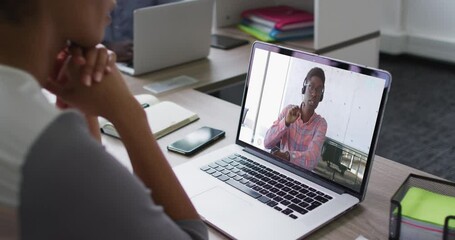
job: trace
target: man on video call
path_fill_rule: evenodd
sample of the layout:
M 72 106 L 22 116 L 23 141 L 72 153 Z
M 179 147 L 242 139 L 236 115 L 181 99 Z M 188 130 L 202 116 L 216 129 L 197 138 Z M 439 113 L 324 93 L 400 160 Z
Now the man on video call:
M 312 170 L 316 167 L 318 162 L 321 157 L 321 150 L 325 139 L 327 128 L 327 121 L 321 116 L 314 112 L 319 103 L 323 99 L 325 79 L 324 71 L 320 68 L 315 67 L 310 70 L 304 80 L 302 89 L 303 99 L 300 106 L 294 105 L 289 105 L 284 108 L 277 119 L 267 131 L 264 140 L 264 147 L 271 150 L 272 154 L 299 166 L 307 169 Z
M 117 61 L 122 62 L 128 62 L 132 60 L 133 54 L 133 22 L 134 18 L 133 16 L 134 10 L 157 5 L 180 1 L 182 0 L 117 0 L 117 6 L 111 13 L 111 24 L 106 29 L 103 44 L 108 48 L 115 52 L 117 56 Z

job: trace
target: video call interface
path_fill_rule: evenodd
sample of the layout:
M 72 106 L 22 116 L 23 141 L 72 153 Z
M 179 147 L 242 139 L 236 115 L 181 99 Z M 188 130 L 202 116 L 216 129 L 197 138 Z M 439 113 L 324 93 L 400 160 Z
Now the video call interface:
M 239 134 L 239 140 L 273 155 L 282 161 L 287 161 L 298 169 L 305 169 L 325 178 L 356 191 L 360 191 L 367 165 L 370 150 L 374 145 L 373 138 L 379 114 L 382 97 L 388 82 L 377 75 L 382 73 L 367 69 L 362 69 L 356 66 L 327 59 L 310 61 L 311 55 L 306 56 L 292 56 L 262 49 L 255 48 L 248 78 L 248 86 L 244 102 L 244 109 L 242 123 Z M 322 91 L 323 96 L 314 112 L 326 121 L 325 137 L 316 140 L 316 130 L 311 130 L 319 124 L 308 124 L 307 129 L 298 132 L 294 135 L 286 133 L 279 137 L 279 144 L 272 148 L 265 144 L 267 134 L 274 122 L 279 121 L 280 113 L 286 113 L 286 107 L 291 105 L 300 106 L 304 98 L 302 91 L 305 78 L 312 68 L 319 68 L 324 72 L 325 80 Z M 307 89 L 313 90 L 304 92 L 309 95 L 314 90 L 307 84 Z M 276 151 L 283 152 L 285 157 L 281 155 L 276 155 Z M 293 144 L 282 144 L 284 141 Z M 287 131 L 291 131 L 289 126 Z M 314 164 L 304 164 L 310 162 Z

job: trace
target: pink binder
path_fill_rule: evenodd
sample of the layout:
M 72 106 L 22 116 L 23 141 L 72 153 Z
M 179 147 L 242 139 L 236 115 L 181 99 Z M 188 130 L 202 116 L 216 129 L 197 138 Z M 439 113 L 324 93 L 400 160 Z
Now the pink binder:
M 281 5 L 279 6 L 274 6 L 254 9 L 246 10 L 242 13 L 242 18 L 247 18 L 253 21 L 281 30 L 285 30 L 298 28 L 313 25 L 314 21 L 314 17 L 313 14 L 305 11 L 288 6 Z

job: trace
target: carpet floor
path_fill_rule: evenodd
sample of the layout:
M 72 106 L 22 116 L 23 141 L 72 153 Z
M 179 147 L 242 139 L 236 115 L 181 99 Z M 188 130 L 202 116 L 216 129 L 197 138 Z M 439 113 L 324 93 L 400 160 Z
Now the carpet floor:
M 392 74 L 392 85 L 378 142 L 376 154 L 455 182 L 455 65 L 406 55 L 400 56 L 393 56 L 381 54 L 379 67 L 388 71 Z

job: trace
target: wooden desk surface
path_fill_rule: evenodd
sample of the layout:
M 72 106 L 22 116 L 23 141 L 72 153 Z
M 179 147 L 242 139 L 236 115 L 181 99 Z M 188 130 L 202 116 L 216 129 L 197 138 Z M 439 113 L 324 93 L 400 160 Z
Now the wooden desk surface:
M 360 235 L 370 239 L 388 239 L 388 222 L 390 202 L 391 197 L 410 173 L 414 173 L 431 177 L 431 175 L 381 157 L 376 155 L 365 200 L 355 208 L 311 234 L 307 239 L 355 239 Z M 182 137 L 192 131 L 205 125 L 226 130 L 226 137 L 195 156 L 196 157 L 213 150 L 234 143 L 240 111 L 240 107 L 238 106 L 194 90 L 189 89 L 161 97 L 160 100 L 171 100 L 199 114 L 200 119 L 158 140 L 162 150 L 172 166 L 179 165 L 192 159 L 187 157 L 167 151 L 166 146 L 170 143 Z M 122 143 L 118 140 L 107 136 L 103 136 L 103 141 L 108 151 L 118 158 L 127 168 L 131 169 L 131 164 Z M 13 215 L 10 211 L 0 208 L 0 239 L 15 239 L 16 232 L 10 220 Z M 210 239 L 226 239 L 226 237 L 213 229 L 209 229 Z
M 422 175 L 432 176 L 423 172 L 389 160 L 376 155 L 374 162 L 369 184 L 365 200 L 359 205 L 347 213 L 311 234 L 307 239 L 331 239 L 335 240 L 344 239 L 354 239 L 361 235 L 369 239 L 388 239 L 388 222 L 390 202 L 391 197 L 407 177 L 409 173 L 414 173 Z M 220 128 L 226 131 L 226 138 L 216 143 L 195 156 L 196 157 L 213 150 L 230 144 L 235 142 L 240 107 L 238 106 L 194 90 L 184 90 L 184 91 L 167 95 L 162 100 L 166 99 L 171 100 L 181 105 L 198 113 L 201 119 L 158 140 L 162 150 L 173 167 L 193 159 L 167 151 L 166 146 L 170 143 L 182 137 L 188 133 L 204 125 Z M 125 165 L 129 165 L 128 158 L 125 151 L 118 140 L 108 137 L 103 137 L 103 141 L 107 144 L 108 150 L 120 158 Z M 210 229 L 210 239 L 225 239 L 225 237 L 213 229 Z
M 169 100 L 174 102 L 186 108 L 198 113 L 200 119 L 186 126 L 163 137 L 158 140 L 159 145 L 172 166 L 182 164 L 192 158 L 168 151 L 166 146 L 175 141 L 183 137 L 193 131 L 203 126 L 208 126 L 220 129 L 225 130 L 226 134 L 224 138 L 211 145 L 203 151 L 191 157 L 196 157 L 207 152 L 230 144 L 235 142 L 236 132 L 239 116 L 240 118 L 240 107 L 225 101 L 192 89 L 187 89 L 160 97 L 160 101 Z M 119 161 L 131 170 L 131 165 L 127 153 L 120 140 L 107 136 L 103 135 L 102 140 L 108 150 L 119 159 Z

